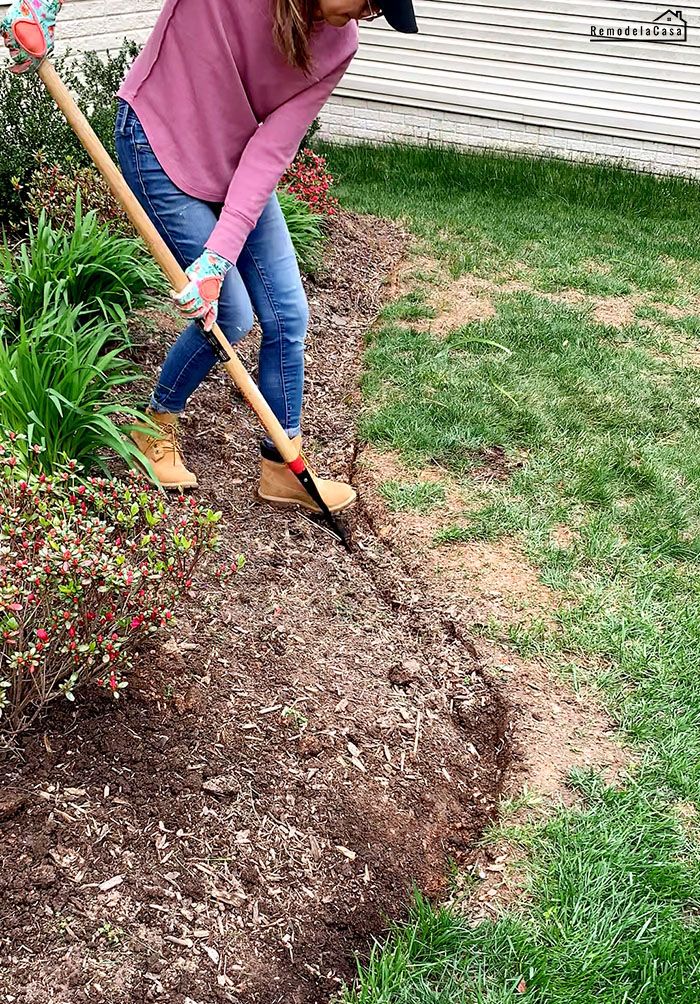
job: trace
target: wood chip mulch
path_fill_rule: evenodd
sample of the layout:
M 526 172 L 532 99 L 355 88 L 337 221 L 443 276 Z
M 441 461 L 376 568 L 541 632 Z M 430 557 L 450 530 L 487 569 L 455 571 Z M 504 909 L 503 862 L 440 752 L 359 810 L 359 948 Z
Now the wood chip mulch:
M 224 547 L 233 556 L 243 551 L 248 563 L 224 593 L 207 566 L 181 610 L 177 628 L 144 655 L 124 703 L 91 696 L 73 710 L 55 707 L 26 742 L 22 757 L 3 764 L 0 794 L 0 1003 L 49 1004 L 166 1002 L 170 1004 L 319 1004 L 329 1002 L 388 923 L 406 914 L 413 882 L 432 897 L 444 894 L 449 859 L 468 864 L 484 826 L 492 819 L 507 758 L 506 709 L 482 675 L 456 608 L 450 608 L 373 529 L 376 499 L 362 500 L 352 518 L 355 553 L 348 554 L 312 519 L 265 508 L 254 500 L 259 430 L 222 373 L 215 372 L 195 396 L 186 421 L 185 452 L 201 479 L 201 495 L 224 512 Z M 327 272 L 308 286 L 313 323 L 308 345 L 306 443 L 320 473 L 352 477 L 358 447 L 355 430 L 362 340 L 385 295 L 385 281 L 405 252 L 408 237 L 393 223 L 345 214 L 334 223 Z M 153 372 L 173 334 L 173 322 L 164 316 L 158 335 L 143 335 L 138 360 Z M 243 354 L 254 367 L 255 337 Z

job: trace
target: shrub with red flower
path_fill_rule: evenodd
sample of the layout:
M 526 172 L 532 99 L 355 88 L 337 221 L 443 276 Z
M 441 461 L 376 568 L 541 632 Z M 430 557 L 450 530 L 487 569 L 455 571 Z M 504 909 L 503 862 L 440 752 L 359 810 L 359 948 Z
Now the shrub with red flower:
M 195 498 L 182 496 L 171 501 L 138 475 L 132 474 L 125 481 L 94 477 L 84 480 L 76 463 L 69 461 L 49 477 L 19 452 L 15 434 L 0 443 L 0 730 L 8 737 L 27 727 L 50 701 L 61 696 L 73 702 L 76 689 L 93 682 L 117 698 L 127 685 L 126 676 L 139 643 L 171 620 L 177 599 L 192 586 L 193 576 L 204 553 L 217 547 L 216 527 L 221 514 L 201 506 Z M 236 571 L 239 561 L 226 571 Z
M 133 227 L 127 219 L 105 181 L 95 168 L 90 166 L 80 166 L 68 157 L 66 165 L 47 164 L 43 152 L 39 151 L 34 155 L 38 166 L 32 175 L 24 192 L 26 209 L 31 216 L 38 220 L 43 212 L 52 224 L 73 230 L 75 223 L 75 213 L 76 195 L 80 193 L 83 205 L 94 211 L 99 222 L 107 225 L 112 233 L 133 238 Z M 20 190 L 26 187 L 17 182 L 15 188 Z
M 338 201 L 331 193 L 334 180 L 328 168 L 326 158 L 307 147 L 300 150 L 292 164 L 282 177 L 280 185 L 308 205 L 313 212 L 329 216 L 335 215 L 338 208 Z

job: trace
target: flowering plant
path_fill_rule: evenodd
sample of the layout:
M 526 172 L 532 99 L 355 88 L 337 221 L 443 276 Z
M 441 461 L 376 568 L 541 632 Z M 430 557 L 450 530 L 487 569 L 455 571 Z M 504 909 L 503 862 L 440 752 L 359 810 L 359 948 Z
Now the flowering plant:
M 339 202 L 331 193 L 334 180 L 327 166 L 326 158 L 307 147 L 299 151 L 295 159 L 281 179 L 280 185 L 309 206 L 314 213 L 331 216 L 337 212 Z
M 76 197 L 80 191 L 83 204 L 90 207 L 100 224 L 108 225 L 110 233 L 133 239 L 133 227 L 112 194 L 106 182 L 94 167 L 80 165 L 68 156 L 64 165 L 47 163 L 44 153 L 40 150 L 33 154 L 38 166 L 25 186 L 16 179 L 14 187 L 16 191 L 24 191 L 26 208 L 30 215 L 37 221 L 43 212 L 52 225 L 74 230 Z
M 175 601 L 191 587 L 195 571 L 204 552 L 217 547 L 216 526 L 222 514 L 203 508 L 195 498 L 182 496 L 171 502 L 138 475 L 132 473 L 122 481 L 100 477 L 82 478 L 78 463 L 69 460 L 49 477 L 38 466 L 39 447 L 22 452 L 15 433 L 0 441 L 0 723 L 5 733 L 16 734 L 30 723 L 50 701 L 61 695 L 73 702 L 77 688 L 93 682 L 117 698 L 127 685 L 126 676 L 139 643 L 172 620 Z

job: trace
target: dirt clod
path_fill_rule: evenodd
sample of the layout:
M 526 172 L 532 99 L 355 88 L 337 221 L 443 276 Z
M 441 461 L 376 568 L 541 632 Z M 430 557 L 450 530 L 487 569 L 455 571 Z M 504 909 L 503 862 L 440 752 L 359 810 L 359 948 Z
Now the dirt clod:
M 0 822 L 13 818 L 23 809 L 27 806 L 30 800 L 26 794 L 20 793 L 5 792 L 0 795 Z

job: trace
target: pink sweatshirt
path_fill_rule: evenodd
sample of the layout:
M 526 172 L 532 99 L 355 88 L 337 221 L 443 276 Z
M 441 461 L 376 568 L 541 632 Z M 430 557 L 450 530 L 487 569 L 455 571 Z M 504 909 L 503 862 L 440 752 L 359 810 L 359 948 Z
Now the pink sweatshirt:
M 323 22 L 314 27 L 312 38 L 313 67 L 310 77 L 289 66 L 273 42 L 270 0 L 167 0 L 151 36 L 127 75 L 118 95 L 134 108 L 159 162 L 172 181 L 185 192 L 203 200 L 225 205 L 206 246 L 234 263 L 284 171 L 291 162 L 306 131 L 345 72 L 357 48 L 357 23 L 352 21 L 340 29 Z

